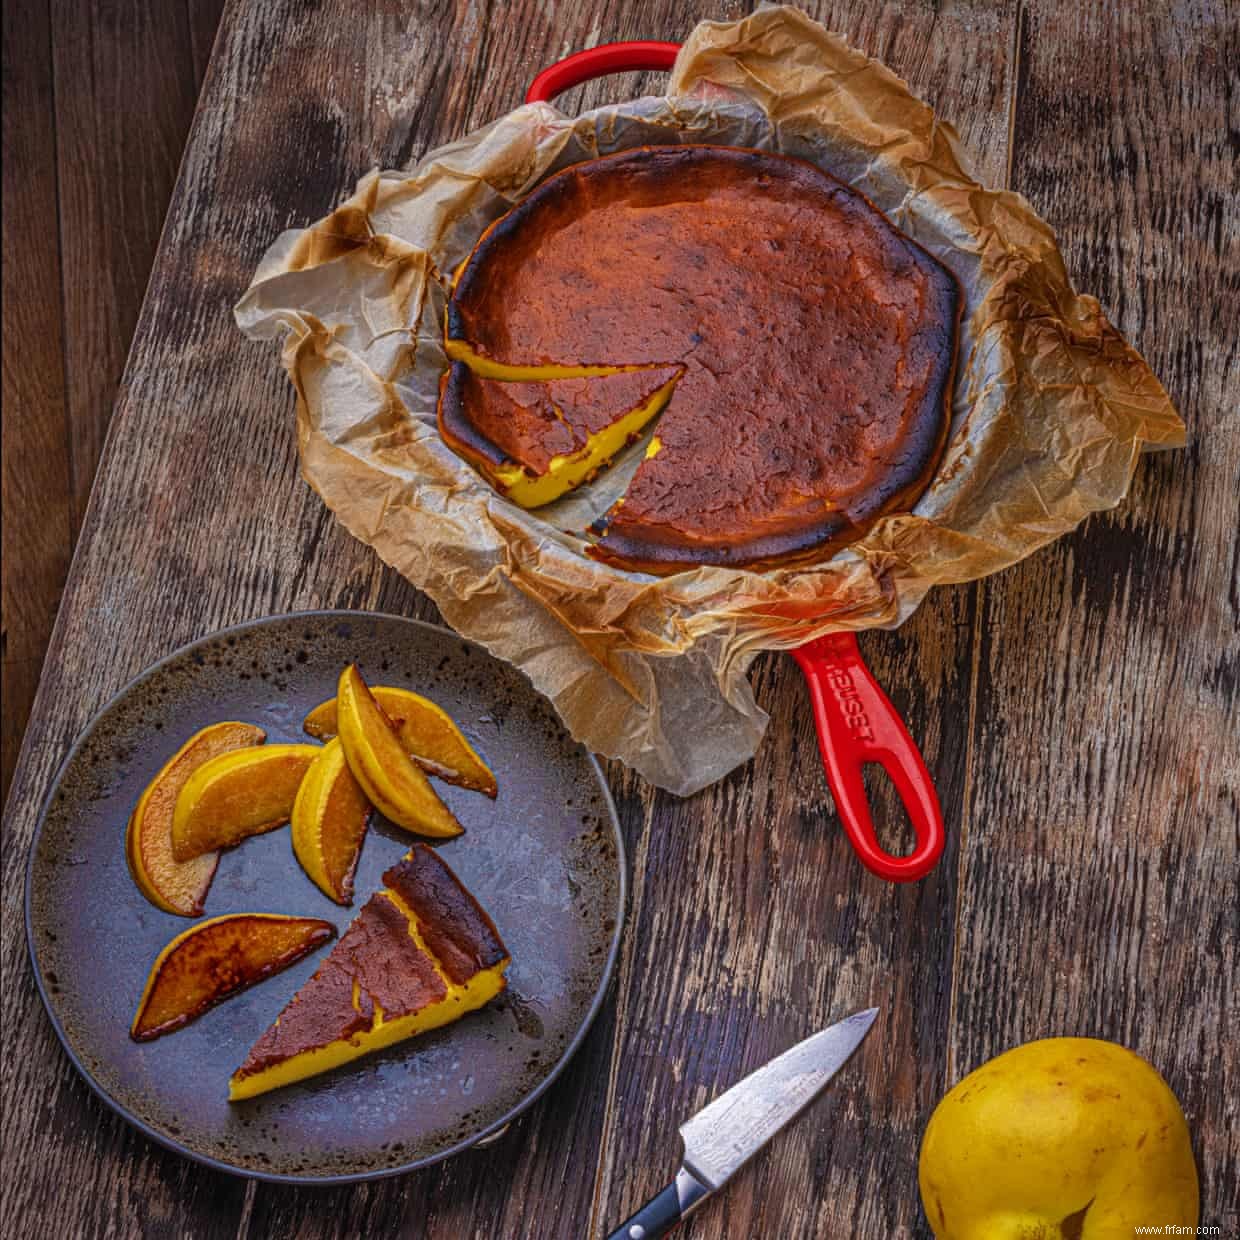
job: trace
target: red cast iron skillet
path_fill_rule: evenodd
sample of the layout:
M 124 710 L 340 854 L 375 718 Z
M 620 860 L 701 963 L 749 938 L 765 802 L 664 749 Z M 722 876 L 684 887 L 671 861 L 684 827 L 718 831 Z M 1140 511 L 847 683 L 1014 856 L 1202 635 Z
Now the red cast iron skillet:
M 864 663 L 854 633 L 836 633 L 807 643 L 791 652 L 804 673 L 808 685 L 824 767 L 842 822 L 860 862 L 879 877 L 898 883 L 924 878 L 935 866 L 944 846 L 944 831 L 938 798 L 923 759 L 901 718 Z M 550 102 L 556 95 L 594 78 L 624 71 L 668 70 L 673 66 L 681 45 L 669 42 L 634 41 L 604 45 L 571 55 L 538 73 L 528 90 L 525 102 Z M 879 763 L 891 778 L 911 820 L 917 842 L 914 850 L 903 857 L 886 852 L 878 840 L 862 777 L 866 763 Z

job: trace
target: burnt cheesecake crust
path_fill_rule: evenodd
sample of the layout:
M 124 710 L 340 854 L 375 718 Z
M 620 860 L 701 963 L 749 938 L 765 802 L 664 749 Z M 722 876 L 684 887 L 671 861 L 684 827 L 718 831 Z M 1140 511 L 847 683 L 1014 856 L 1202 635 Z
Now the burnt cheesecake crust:
M 415 916 L 425 945 L 451 983 L 463 985 L 478 973 L 495 967 L 508 959 L 508 952 L 489 916 L 446 864 L 427 845 L 416 845 L 410 854 L 383 874 L 383 882 Z
M 259 1039 L 230 1081 L 230 1098 L 242 1100 L 329 1070 L 364 1055 L 455 1020 L 486 1003 L 503 989 L 510 957 L 491 919 L 436 851 L 418 843 L 406 857 L 382 875 L 386 889 L 374 894 L 322 964 Z
M 376 1002 L 386 1017 L 403 1017 L 444 999 L 448 991 L 431 962 L 410 937 L 404 917 L 384 894 L 374 894 L 305 988 L 290 1003 L 277 1022 L 255 1043 L 238 1075 L 250 1076 L 307 1051 L 320 1049 L 372 1028 Z
M 448 349 L 470 367 L 683 367 L 658 424 L 655 440 L 620 503 L 608 515 L 593 553 L 628 567 L 665 571 L 702 564 L 761 565 L 821 555 L 861 534 L 880 514 L 908 509 L 934 472 L 945 441 L 962 298 L 955 277 L 855 191 L 802 160 L 725 146 L 646 147 L 570 167 L 549 179 L 487 231 L 460 271 L 446 317 Z M 494 444 L 505 415 L 494 401 L 461 401 L 452 412 Z M 543 458 L 565 432 L 548 422 Z M 538 450 L 525 445 L 526 463 L 538 470 Z M 598 375 L 575 380 L 586 386 L 615 381 Z

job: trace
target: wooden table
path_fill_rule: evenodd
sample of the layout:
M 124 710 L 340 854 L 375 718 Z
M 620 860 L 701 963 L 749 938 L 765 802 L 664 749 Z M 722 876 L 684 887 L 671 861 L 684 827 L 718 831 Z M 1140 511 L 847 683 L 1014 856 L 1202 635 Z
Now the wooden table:
M 1095 293 L 1170 388 L 1190 426 L 1190 447 L 1143 463 L 1130 502 L 999 578 L 935 594 L 900 632 L 867 636 L 865 652 L 921 742 L 949 823 L 949 847 L 935 875 L 916 887 L 890 887 L 860 870 L 840 833 L 820 769 L 803 689 L 791 659 L 760 659 L 753 683 L 773 723 L 755 762 L 694 798 L 678 802 L 611 768 L 634 874 L 628 928 L 612 997 L 572 1068 L 502 1142 L 410 1177 L 330 1192 L 260 1186 L 207 1171 L 152 1146 L 94 1100 L 59 1050 L 33 988 L 20 927 L 24 863 L 39 803 L 72 739 L 109 694 L 169 649 L 225 624 L 280 610 L 334 605 L 435 617 L 431 605 L 340 529 L 296 475 L 291 393 L 271 348 L 241 339 L 229 311 L 274 235 L 322 215 L 371 165 L 397 166 L 515 106 L 536 69 L 581 45 L 630 37 L 681 38 L 698 16 L 737 16 L 743 5 L 652 0 L 494 6 L 386 3 L 365 14 L 350 0 L 231 0 L 222 20 L 9 800 L 4 837 L 4 1219 L 23 1232 L 221 1236 L 598 1236 L 675 1169 L 678 1122 L 719 1089 L 812 1029 L 869 1002 L 883 1006 L 882 1023 L 839 1084 L 691 1224 L 691 1235 L 787 1237 L 926 1235 L 914 1175 L 920 1132 L 942 1091 L 982 1060 L 1028 1038 L 1072 1032 L 1116 1039 L 1147 1055 L 1165 1074 L 1189 1114 L 1203 1179 L 1203 1221 L 1235 1235 L 1240 1194 L 1237 843 L 1240 832 L 1240 544 L 1238 540 L 1240 259 L 1234 142 L 1239 23 L 1222 0 L 1175 7 L 1152 3 L 816 4 L 815 15 L 891 65 L 959 128 L 986 181 L 1023 191 L 1056 227 L 1078 285 Z M 586 103 L 658 86 L 624 78 L 589 92 Z
M 3 0 L 5 60 L 3 84 L 3 556 L 0 585 L 3 601 L 3 710 L 0 714 L 0 798 L 8 791 L 74 546 L 83 516 L 224 0 L 127 0 L 122 6 L 89 0 Z

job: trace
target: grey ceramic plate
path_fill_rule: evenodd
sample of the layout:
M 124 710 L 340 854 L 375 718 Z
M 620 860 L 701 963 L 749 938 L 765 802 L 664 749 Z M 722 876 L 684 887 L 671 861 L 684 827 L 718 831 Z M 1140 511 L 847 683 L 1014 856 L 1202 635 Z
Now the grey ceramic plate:
M 152 1138 L 197 1160 L 246 1175 L 301 1182 L 339 1182 L 407 1171 L 437 1161 L 498 1131 L 545 1090 L 582 1040 L 602 1000 L 614 964 L 625 900 L 623 847 L 609 792 L 594 758 L 565 732 L 548 703 L 515 670 L 447 630 L 396 617 L 354 612 L 315 612 L 259 619 L 192 644 L 143 673 L 100 712 L 71 751 L 53 786 L 36 831 L 27 878 L 27 930 L 36 979 L 56 1031 L 74 1063 L 104 1100 Z M 302 740 L 301 720 L 313 706 L 332 695 L 339 671 L 355 660 L 371 683 L 410 686 L 441 704 L 457 721 L 498 777 L 498 800 L 439 783 L 438 789 L 467 830 L 440 846 L 444 857 L 492 916 L 513 957 L 507 994 L 455 1024 L 309 1081 L 237 1105 L 226 1102 L 228 1076 L 330 948 L 228 1001 L 179 1032 L 140 1046 L 127 1033 L 151 963 L 166 942 L 194 923 L 157 910 L 138 892 L 127 870 L 123 840 L 128 815 L 145 785 L 171 753 L 200 727 L 226 718 L 255 722 L 275 741 Z M 304 875 L 292 854 L 287 828 L 251 839 L 223 856 L 203 916 L 261 910 L 319 916 L 343 930 L 412 838 L 376 815 L 362 852 L 352 910 L 333 905 Z

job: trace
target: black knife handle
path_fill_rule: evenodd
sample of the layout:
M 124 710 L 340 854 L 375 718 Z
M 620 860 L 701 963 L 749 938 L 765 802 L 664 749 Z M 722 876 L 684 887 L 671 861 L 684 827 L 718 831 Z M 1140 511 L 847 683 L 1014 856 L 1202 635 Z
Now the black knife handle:
M 670 1184 L 609 1236 L 607 1240 L 655 1240 L 668 1234 L 682 1221 L 682 1215 L 677 1188 L 674 1183 Z
M 675 1180 L 610 1235 L 606 1240 L 655 1240 L 668 1234 L 709 1195 L 709 1190 L 682 1167 Z

